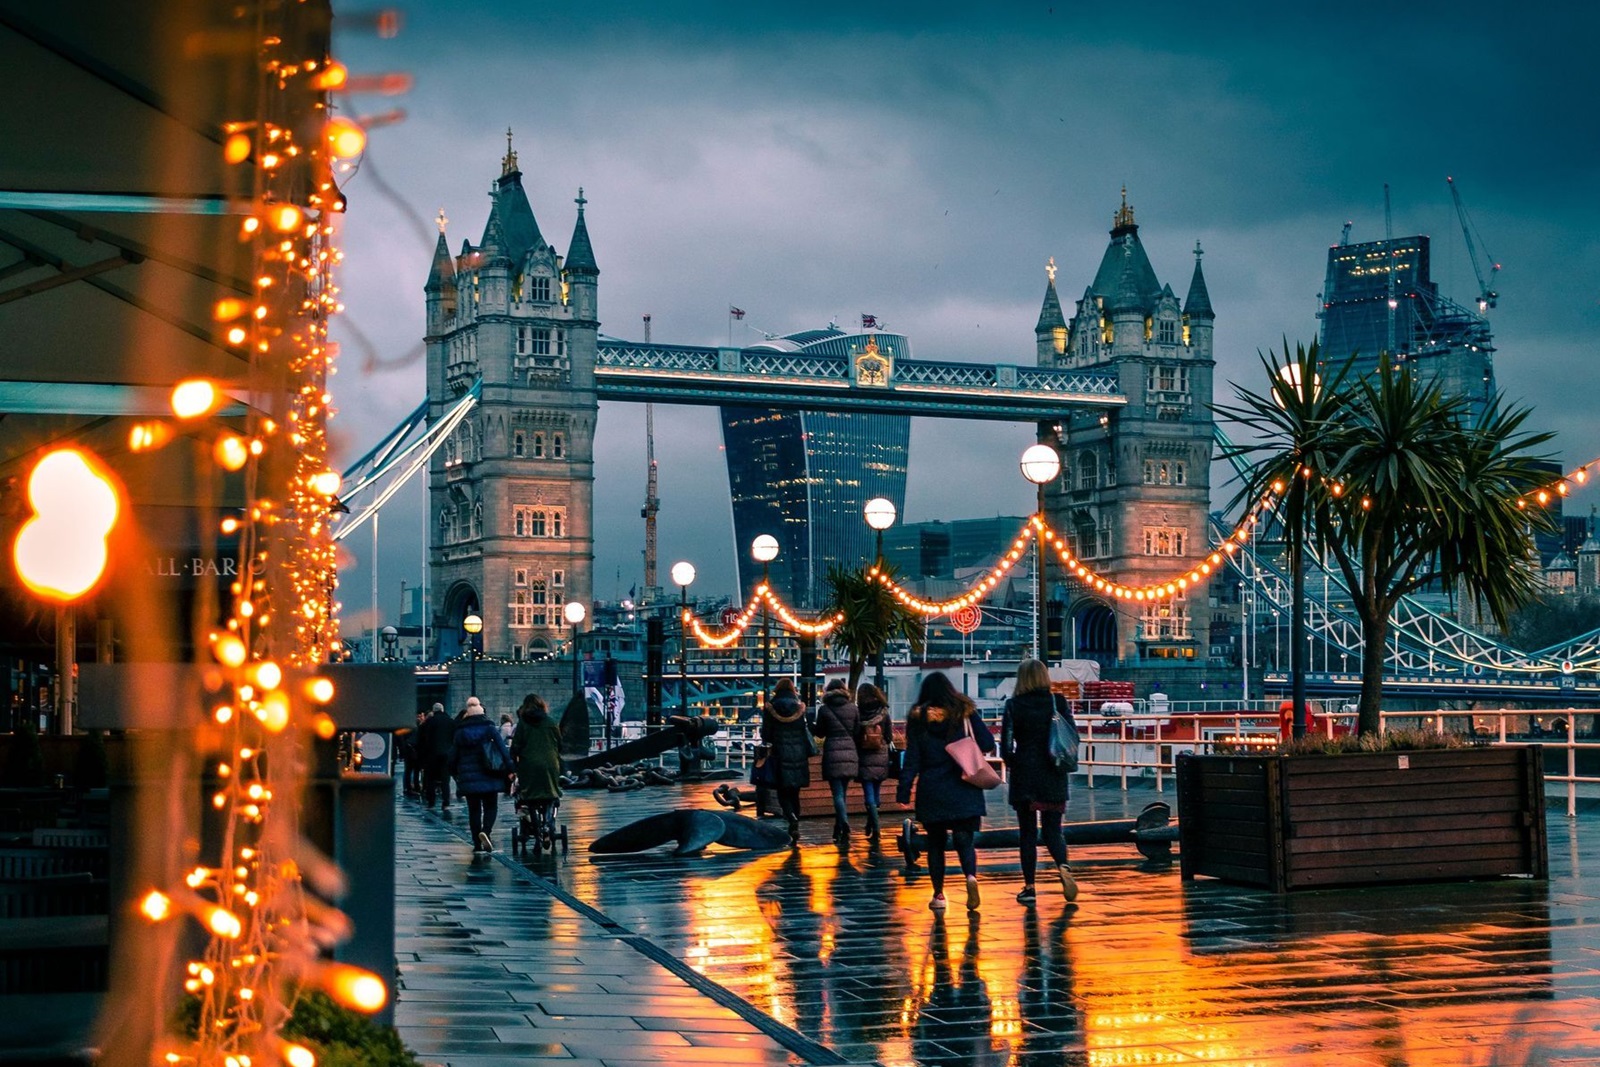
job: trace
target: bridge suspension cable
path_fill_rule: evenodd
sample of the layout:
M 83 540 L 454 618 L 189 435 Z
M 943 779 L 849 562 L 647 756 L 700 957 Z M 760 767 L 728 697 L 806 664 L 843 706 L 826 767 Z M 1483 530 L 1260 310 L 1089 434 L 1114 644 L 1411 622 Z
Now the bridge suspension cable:
M 374 519 L 380 508 L 390 500 L 447 440 L 477 403 L 481 385 L 481 381 L 474 384 L 438 422 L 404 450 L 390 456 L 340 498 L 347 506 L 352 498 L 371 489 L 409 457 L 411 461 L 397 477 L 393 478 L 373 500 L 341 522 L 333 537 L 335 541 L 343 540 L 370 519 Z

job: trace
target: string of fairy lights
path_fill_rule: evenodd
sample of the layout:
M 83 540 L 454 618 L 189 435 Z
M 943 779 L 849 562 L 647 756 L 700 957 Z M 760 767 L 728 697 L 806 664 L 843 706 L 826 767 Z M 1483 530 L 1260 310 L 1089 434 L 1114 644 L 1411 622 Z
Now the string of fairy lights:
M 1252 505 L 1232 531 L 1195 564 L 1156 581 L 1132 587 L 1101 574 L 1074 553 L 1068 542 L 1037 513 L 1027 518 L 1005 554 L 961 593 L 943 600 L 927 600 L 916 595 L 876 565 L 869 569 L 867 576 L 888 590 L 897 602 L 914 613 L 930 619 L 980 605 L 1027 554 L 1030 543 L 1037 537 L 1048 550 L 1053 550 L 1068 574 L 1087 588 L 1121 602 L 1156 603 L 1169 600 L 1206 581 L 1210 575 L 1250 542 L 1265 515 L 1276 507 L 1286 488 L 1280 481 Z M 846 620 L 843 612 L 810 620 L 799 617 L 765 582 L 759 583 L 739 614 L 720 629 L 709 628 L 689 610 L 682 611 L 682 621 L 703 648 L 724 649 L 737 643 L 766 606 L 790 629 L 805 636 L 825 636 Z M 1600 465 L 1600 456 L 1516 499 L 1516 507 L 1545 506 L 1587 484 Z M 1337 483 L 1331 488 L 1335 495 L 1343 495 L 1345 487 Z
M 205 947 L 183 970 L 183 990 L 198 1000 L 198 1027 L 192 1038 L 176 1037 L 161 1057 L 176 1067 L 243 1067 L 282 1060 L 294 1067 L 315 1067 L 313 1051 L 278 1035 L 301 991 L 320 987 L 344 1005 L 369 1012 L 381 1009 L 389 994 L 382 978 L 321 957 L 321 948 L 349 934 L 349 920 L 306 890 L 327 894 L 337 886 L 337 872 L 299 840 L 295 780 L 311 735 L 330 739 L 338 729 L 324 707 L 334 696 L 333 684 L 316 670 L 339 650 L 336 556 L 331 529 L 340 480 L 329 464 L 327 380 L 334 367 L 327 320 L 338 311 L 336 218 L 345 205 L 333 175 L 365 150 L 365 132 L 356 122 L 330 114 L 328 93 L 344 85 L 347 70 L 324 54 L 293 55 L 301 36 L 288 23 L 293 9 L 261 5 L 255 28 L 262 90 L 256 116 L 224 126 L 223 159 L 231 166 L 252 166 L 252 204 L 239 229 L 252 257 L 252 295 L 222 299 L 212 310 L 224 344 L 248 358 L 255 394 L 275 410 L 252 410 L 243 432 L 217 426 L 212 451 L 219 468 L 242 477 L 246 503 L 241 515 L 222 520 L 222 533 L 238 535 L 240 569 L 224 624 L 204 636 L 209 655 L 210 729 L 201 732 L 215 787 L 209 801 L 222 817 L 221 845 L 214 865 L 195 865 L 177 886 L 149 889 L 139 908 L 152 923 L 192 915 L 210 935 Z M 180 382 L 171 395 L 175 417 L 198 424 L 218 408 L 219 393 L 213 382 Z M 129 444 L 135 452 L 158 448 L 174 436 L 165 423 L 149 422 L 134 427 Z

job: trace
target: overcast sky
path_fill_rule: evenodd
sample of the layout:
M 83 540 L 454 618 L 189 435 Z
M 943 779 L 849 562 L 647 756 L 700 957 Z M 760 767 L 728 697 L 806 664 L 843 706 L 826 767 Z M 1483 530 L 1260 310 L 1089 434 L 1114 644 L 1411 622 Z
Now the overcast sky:
M 1123 184 L 1158 277 L 1183 296 L 1199 239 L 1216 318 L 1217 400 L 1259 377 L 1256 351 L 1314 338 L 1327 249 L 1351 220 L 1353 242 L 1384 236 L 1383 183 L 1391 185 L 1395 235 L 1429 234 L 1442 292 L 1468 304 L 1478 290 L 1444 179 L 1455 176 L 1486 251 L 1500 263 L 1496 371 L 1502 392 L 1531 405 L 1569 466 L 1600 456 L 1593 398 L 1600 323 L 1600 138 L 1594 110 L 1600 87 L 1590 52 L 1600 24 L 1595 4 L 1284 5 L 1263 16 L 1257 4 L 794 4 L 595 3 L 579 5 L 413 3 L 392 41 L 341 31 L 335 46 L 355 74 L 405 70 L 416 82 L 407 96 L 347 100 L 356 116 L 404 108 L 404 121 L 373 129 L 363 168 L 348 183 L 336 437 L 350 459 L 421 401 L 423 300 L 437 209 L 449 215 L 451 247 L 479 238 L 510 125 L 535 214 L 546 239 L 565 252 L 581 184 L 600 277 L 602 332 L 636 339 L 649 312 L 658 342 L 726 344 L 730 302 L 749 312 L 736 342 L 875 315 L 924 358 L 1028 363 L 1050 255 L 1064 302 L 1081 295 L 1100 259 Z M 691 558 L 707 595 L 734 592 L 733 540 L 719 425 L 706 409 L 656 407 L 661 568 Z M 1026 513 L 1033 495 L 1015 467 L 1030 425 L 921 420 L 913 425 L 907 521 Z M 643 408 L 603 403 L 596 447 L 596 595 L 611 599 L 642 579 Z M 420 487 L 384 509 L 379 612 L 387 623 L 422 570 Z M 370 538 L 360 531 L 341 579 L 348 631 L 370 618 Z

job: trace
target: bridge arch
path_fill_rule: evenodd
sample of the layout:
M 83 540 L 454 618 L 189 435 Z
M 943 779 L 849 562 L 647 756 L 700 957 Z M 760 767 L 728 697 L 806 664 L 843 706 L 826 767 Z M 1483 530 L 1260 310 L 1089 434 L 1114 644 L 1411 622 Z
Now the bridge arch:
M 1069 650 L 1073 652 L 1075 658 L 1094 660 L 1104 665 L 1112 665 L 1117 661 L 1118 639 L 1115 613 L 1108 603 L 1097 598 L 1082 598 L 1073 604 L 1070 615 L 1073 640 Z
M 482 616 L 482 601 L 476 589 L 470 582 L 462 580 L 454 583 L 448 588 L 442 600 L 442 609 L 437 621 L 438 659 L 444 661 L 459 655 L 466 649 L 465 638 L 462 624 L 467 615 L 476 612 Z

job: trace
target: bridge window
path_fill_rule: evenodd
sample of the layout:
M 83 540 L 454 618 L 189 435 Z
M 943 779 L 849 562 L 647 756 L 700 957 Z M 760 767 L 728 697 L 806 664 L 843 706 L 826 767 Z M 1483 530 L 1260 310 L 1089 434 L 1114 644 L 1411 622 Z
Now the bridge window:
M 1113 535 L 1112 520 L 1108 515 L 1101 518 L 1097 532 L 1098 541 L 1096 554 L 1098 558 L 1108 558 L 1113 555 Z
M 476 537 L 480 536 L 482 531 L 483 513 L 483 504 L 479 502 L 474 505 L 472 515 L 472 529 L 471 536 Z
M 547 625 L 548 615 L 548 599 L 545 583 L 541 581 L 534 581 L 529 593 L 530 605 L 530 625 L 537 627 L 543 627 Z
M 557 357 L 565 357 L 567 354 L 567 332 L 563 329 L 557 329 L 554 331 L 555 341 L 555 353 Z
M 513 445 L 512 450 L 515 457 L 520 458 L 524 457 L 526 453 L 526 435 L 524 431 L 515 431 L 513 435 Z
M 1144 554 L 1148 556 L 1182 556 L 1186 554 L 1186 530 L 1180 528 L 1164 527 L 1145 527 L 1143 531 L 1144 541 Z
M 560 509 L 554 509 L 551 514 L 551 536 L 557 538 L 561 538 L 565 536 L 564 527 L 564 512 Z
M 1052 346 L 1056 354 L 1065 354 L 1068 340 L 1068 332 L 1065 326 L 1060 327 L 1054 327 L 1052 330 Z
M 525 653 L 523 644 L 512 644 L 512 660 L 518 662 L 525 660 Z
M 529 517 L 528 536 L 535 537 L 546 537 L 547 521 L 547 513 L 542 510 L 532 510 Z
M 527 628 L 530 624 L 530 606 L 527 592 L 519 590 L 514 592 L 511 604 L 511 618 L 510 625 L 514 628 Z
M 1157 339 L 1158 343 L 1169 345 L 1176 344 L 1176 322 L 1170 319 L 1161 319 L 1158 324 Z
M 514 568 L 514 585 L 520 587 L 525 587 L 528 583 L 528 572 L 526 568 Z
M 551 572 L 551 586 L 558 588 L 564 586 L 564 571 L 560 569 L 553 569 Z
M 531 299 L 536 302 L 548 303 L 551 299 L 551 278 L 537 275 L 531 279 Z
M 1099 460 L 1097 454 L 1091 450 L 1086 450 L 1079 453 L 1078 458 L 1078 490 L 1092 490 L 1098 488 L 1100 483 L 1099 470 Z
M 1166 639 L 1171 640 L 1185 640 L 1189 638 L 1189 619 L 1187 606 L 1174 600 L 1146 603 L 1141 618 L 1141 637 L 1148 640 Z
M 1163 461 L 1146 459 L 1144 463 L 1144 485 L 1166 485 L 1181 486 L 1186 485 L 1186 464 L 1182 461 Z
M 557 459 L 564 458 L 564 441 L 562 433 L 557 432 L 552 435 L 552 457 Z
M 545 437 L 543 433 L 535 433 L 533 437 L 532 454 L 534 458 L 543 458 L 545 455 Z
M 531 327 L 525 326 L 518 326 L 516 332 L 516 343 L 515 354 L 520 355 L 527 355 L 531 350 Z
M 547 356 L 551 354 L 551 330 L 547 328 L 532 328 L 532 355 L 537 356 Z

